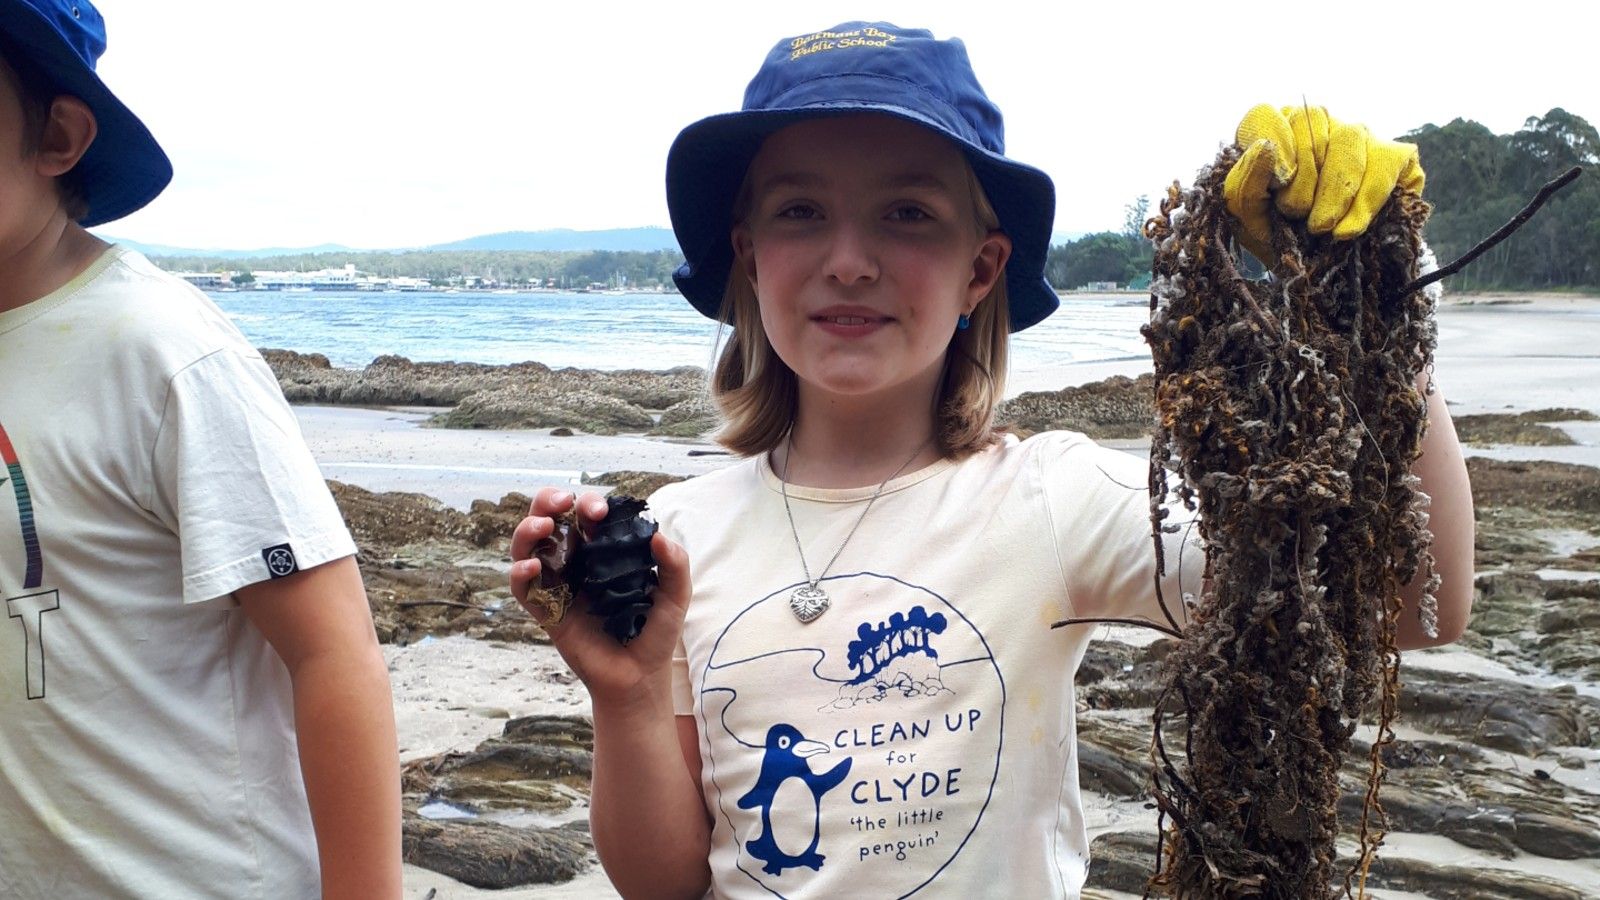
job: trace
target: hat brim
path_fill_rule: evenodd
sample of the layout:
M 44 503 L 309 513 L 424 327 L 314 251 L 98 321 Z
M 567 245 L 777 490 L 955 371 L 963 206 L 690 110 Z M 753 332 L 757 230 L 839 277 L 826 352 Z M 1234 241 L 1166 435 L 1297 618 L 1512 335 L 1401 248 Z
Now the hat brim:
M 750 163 L 766 138 L 790 124 L 809 119 L 871 113 L 892 116 L 923 126 L 956 143 L 968 160 L 1013 245 L 1006 276 L 1012 333 L 1038 323 L 1059 308 L 1059 298 L 1043 276 L 1054 217 L 1054 185 L 1046 173 L 974 145 L 941 125 L 908 109 L 875 103 L 832 103 L 818 106 L 733 112 L 705 118 L 683 129 L 669 151 L 666 177 L 669 214 L 686 261 L 673 276 L 679 290 L 699 312 L 717 319 L 733 258 L 731 239 L 733 204 Z
M 169 185 L 174 171 L 167 156 L 148 129 L 77 56 L 52 27 L 29 6 L 9 0 L 0 0 L 0 20 L 20 52 L 27 52 L 30 61 L 51 79 L 57 92 L 80 98 L 96 116 L 97 136 L 73 170 L 89 207 L 79 224 L 90 227 L 119 219 L 147 205 Z

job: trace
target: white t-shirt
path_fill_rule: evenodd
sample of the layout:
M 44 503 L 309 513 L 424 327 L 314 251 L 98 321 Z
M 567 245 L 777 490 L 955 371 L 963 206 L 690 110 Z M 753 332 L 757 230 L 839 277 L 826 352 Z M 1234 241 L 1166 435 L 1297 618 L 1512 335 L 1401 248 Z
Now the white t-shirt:
M 46 297 L 0 316 L 0 593 L 6 617 L 0 619 L 0 895 L 9 898 L 310 898 L 320 894 L 315 847 L 297 758 L 288 674 L 274 651 L 238 611 L 232 590 L 352 554 L 355 549 L 269 367 L 205 295 L 129 251 L 113 247 L 79 277 Z
M 890 482 L 821 584 L 833 607 L 808 625 L 790 610 L 790 595 L 804 580 L 776 477 L 763 456 L 656 492 L 651 505 L 663 531 L 688 550 L 694 591 L 674 675 L 676 712 L 694 717 L 700 732 L 703 794 L 712 817 L 712 891 L 716 897 L 789 898 L 935 896 L 1076 897 L 1087 875 L 1088 847 L 1078 788 L 1073 677 L 1094 627 L 1050 628 L 1063 618 L 1119 616 L 1164 620 L 1156 603 L 1145 461 L 1059 431 L 1004 443 L 959 463 L 942 462 Z M 845 490 L 789 489 L 794 521 L 814 573 L 839 549 L 875 488 Z M 1197 592 L 1204 558 L 1187 527 L 1165 537 L 1168 575 L 1162 593 L 1181 623 L 1182 586 Z

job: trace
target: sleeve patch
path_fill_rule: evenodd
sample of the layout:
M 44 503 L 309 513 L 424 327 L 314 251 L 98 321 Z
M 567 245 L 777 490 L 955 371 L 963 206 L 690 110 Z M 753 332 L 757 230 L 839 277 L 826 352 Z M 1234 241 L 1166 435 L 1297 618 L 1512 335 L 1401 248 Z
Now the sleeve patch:
M 299 570 L 296 558 L 290 544 L 286 543 L 264 548 L 261 552 L 271 578 L 275 579 L 285 577 L 294 573 Z

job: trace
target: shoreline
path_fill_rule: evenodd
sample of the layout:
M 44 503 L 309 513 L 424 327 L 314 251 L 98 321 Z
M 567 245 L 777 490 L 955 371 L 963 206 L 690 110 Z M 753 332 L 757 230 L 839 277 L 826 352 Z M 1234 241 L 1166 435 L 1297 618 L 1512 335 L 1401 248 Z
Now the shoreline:
M 425 428 L 420 423 L 433 413 L 406 408 L 363 408 L 336 406 L 295 406 L 295 412 L 307 442 L 325 477 L 380 492 L 397 491 L 425 494 L 459 510 L 468 510 L 474 500 L 497 501 L 510 492 L 532 495 L 546 485 L 570 490 L 586 488 L 583 477 L 618 471 L 665 471 L 680 475 L 704 474 L 731 462 L 729 455 L 690 455 L 690 451 L 720 450 L 709 443 L 678 438 L 655 438 L 637 434 L 553 436 L 549 430 L 472 430 Z
M 476 499 L 497 500 L 513 490 L 529 495 L 545 485 L 582 490 L 585 476 L 623 470 L 664 472 L 691 477 L 730 464 L 734 459 L 704 439 L 644 435 L 635 429 L 612 435 L 580 433 L 558 438 L 550 428 L 516 429 L 423 427 L 421 423 L 448 408 L 441 406 L 295 405 L 308 444 L 327 477 L 379 491 L 423 492 L 463 511 Z M 1435 376 L 1455 415 L 1515 413 L 1548 408 L 1573 408 L 1600 415 L 1600 394 L 1589 387 L 1600 383 L 1600 299 L 1563 299 L 1524 304 L 1451 306 L 1442 309 Z M 1095 382 L 1116 375 L 1133 377 L 1150 369 L 1149 359 L 1063 364 L 1035 371 L 1011 372 L 1007 397 L 1027 391 L 1048 391 Z M 1600 466 L 1600 425 L 1574 422 L 1563 429 L 1578 443 L 1564 447 L 1505 445 L 1467 448 L 1467 453 L 1501 459 L 1548 460 Z M 1143 440 L 1104 441 L 1128 452 L 1142 452 Z

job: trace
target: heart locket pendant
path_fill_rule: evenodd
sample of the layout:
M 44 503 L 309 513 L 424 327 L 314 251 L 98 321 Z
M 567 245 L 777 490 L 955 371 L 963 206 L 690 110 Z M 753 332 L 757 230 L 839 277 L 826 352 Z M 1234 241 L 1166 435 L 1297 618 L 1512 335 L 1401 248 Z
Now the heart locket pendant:
M 814 585 L 807 585 L 797 589 L 791 594 L 790 605 L 795 616 L 803 623 L 810 623 L 822 615 L 830 606 L 831 601 L 826 592 Z

